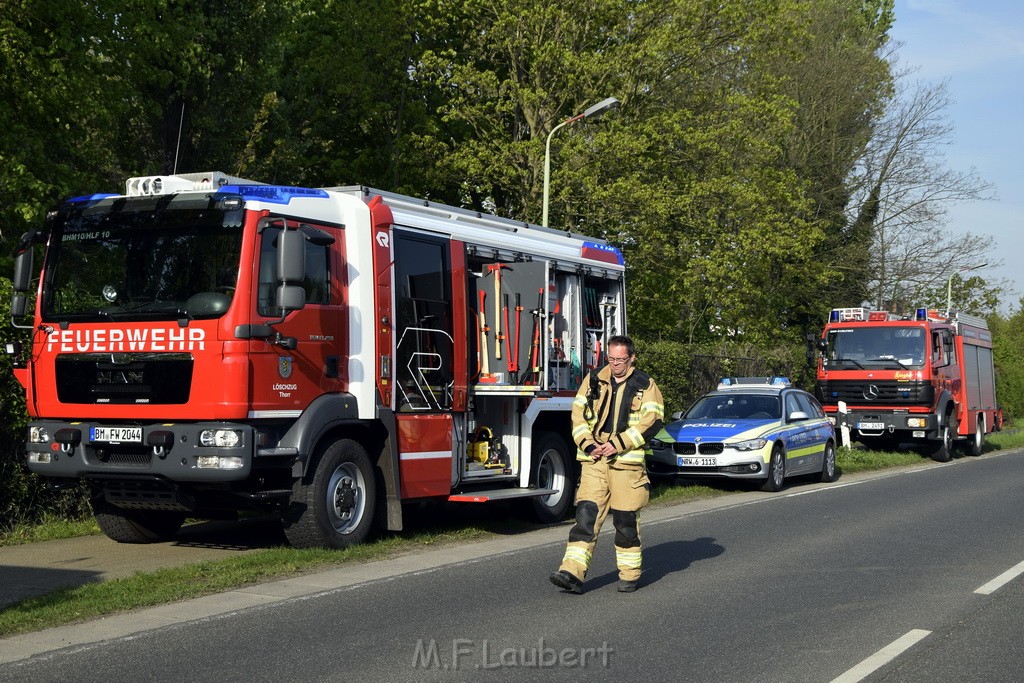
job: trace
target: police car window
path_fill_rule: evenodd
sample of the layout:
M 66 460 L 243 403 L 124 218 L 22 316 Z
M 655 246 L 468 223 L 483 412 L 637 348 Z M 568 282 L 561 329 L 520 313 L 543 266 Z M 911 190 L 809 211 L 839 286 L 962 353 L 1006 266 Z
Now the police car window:
M 797 394 L 791 393 L 785 396 L 786 414 L 787 418 L 792 415 L 792 413 L 802 410 L 797 400 Z
M 821 417 L 820 412 L 820 408 L 817 408 L 814 401 L 809 395 L 803 394 L 796 394 L 797 401 L 799 406 L 799 410 L 803 411 L 811 418 Z
M 750 411 L 747 416 L 749 419 L 780 419 L 780 402 L 778 398 L 774 396 L 752 396 L 750 399 Z

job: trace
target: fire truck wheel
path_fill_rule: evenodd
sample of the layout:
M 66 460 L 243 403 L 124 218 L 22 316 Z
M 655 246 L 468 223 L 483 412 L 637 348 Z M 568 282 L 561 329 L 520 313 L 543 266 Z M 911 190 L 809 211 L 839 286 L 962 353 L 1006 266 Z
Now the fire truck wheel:
M 943 425 L 939 431 L 939 439 L 935 441 L 932 447 L 931 455 L 932 459 L 938 462 L 949 462 L 952 457 L 953 444 L 950 426 L 951 415 L 947 415 Z
M 785 454 L 782 446 L 777 446 L 773 449 L 768 467 L 768 477 L 761 487 L 761 491 L 772 492 L 779 492 L 783 487 L 785 475 Z
M 165 541 L 173 538 L 182 525 L 186 517 L 185 512 L 161 510 L 145 510 L 116 508 L 100 496 L 91 500 L 95 520 L 102 531 L 109 538 L 120 543 L 143 544 Z
M 297 548 L 316 547 L 342 548 L 361 543 L 367 538 L 372 526 L 376 501 L 375 479 L 372 466 L 363 447 L 352 439 L 342 439 L 332 443 L 320 452 L 309 475 L 295 483 L 291 500 L 283 516 L 284 530 L 290 544 Z
M 979 416 L 976 426 L 976 431 L 969 443 L 967 450 L 967 454 L 976 457 L 982 455 L 984 448 L 984 443 L 985 437 L 984 426 L 985 426 L 983 417 Z
M 540 497 L 534 497 L 524 501 L 528 506 L 525 511 L 529 517 L 541 523 L 551 523 L 563 520 L 571 506 L 575 490 L 574 461 L 570 456 L 570 449 L 565 440 L 551 432 L 540 432 L 533 441 L 532 468 L 531 484 L 541 488 L 555 489 L 554 493 Z
M 823 466 L 819 476 L 819 481 L 827 483 L 836 481 L 838 477 L 838 472 L 836 462 L 836 451 L 833 442 L 827 442 L 824 451 Z

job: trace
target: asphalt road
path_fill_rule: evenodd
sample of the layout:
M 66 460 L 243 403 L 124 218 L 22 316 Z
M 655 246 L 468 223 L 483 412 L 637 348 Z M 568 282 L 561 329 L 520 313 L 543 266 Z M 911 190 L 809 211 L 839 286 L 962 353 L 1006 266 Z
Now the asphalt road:
M 645 571 L 642 589 L 634 594 L 617 594 L 610 533 L 603 534 L 584 596 L 559 593 L 546 579 L 560 559 L 566 531 L 564 526 L 270 583 L 205 598 L 0 641 L 0 680 L 75 680 L 362 681 L 632 679 L 706 681 L 908 681 L 1019 680 L 1024 657 L 1014 647 L 1024 621 L 1024 525 L 1020 522 L 1024 453 L 1012 452 L 875 475 L 843 477 L 833 485 L 794 484 L 779 494 L 750 493 L 647 511 L 644 517 Z

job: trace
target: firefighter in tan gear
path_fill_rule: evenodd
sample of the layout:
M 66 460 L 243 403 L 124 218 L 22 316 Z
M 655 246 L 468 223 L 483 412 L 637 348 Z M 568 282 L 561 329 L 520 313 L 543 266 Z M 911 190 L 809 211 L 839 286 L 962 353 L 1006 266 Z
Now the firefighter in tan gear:
M 615 529 L 615 549 L 620 581 L 619 592 L 632 592 L 636 590 L 641 572 L 641 540 L 639 530 L 639 511 L 649 502 L 649 481 L 645 469 L 646 443 L 662 428 L 664 416 L 663 398 L 654 380 L 645 373 L 634 368 L 635 350 L 632 340 L 625 336 L 613 336 L 607 344 L 606 367 L 591 372 L 578 391 L 572 408 L 573 438 L 578 447 L 577 458 L 583 464 L 576 500 L 576 521 L 569 533 L 569 539 L 561 565 L 550 577 L 552 583 L 566 591 L 580 594 L 603 521 L 610 512 Z

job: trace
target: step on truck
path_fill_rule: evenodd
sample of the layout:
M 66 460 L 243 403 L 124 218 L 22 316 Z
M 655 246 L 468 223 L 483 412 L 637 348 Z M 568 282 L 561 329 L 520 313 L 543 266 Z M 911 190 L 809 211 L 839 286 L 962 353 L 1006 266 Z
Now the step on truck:
M 186 518 L 232 518 L 248 511 L 279 514 L 293 546 L 343 547 L 363 541 L 374 527 L 400 531 L 407 503 L 508 501 L 545 523 L 563 518 L 572 503 L 577 472 L 569 424 L 573 396 L 588 368 L 599 366 L 609 336 L 625 332 L 623 255 L 601 240 L 365 187 L 308 188 L 263 184 L 216 172 L 130 178 L 124 194 L 96 194 L 69 199 L 48 214 L 44 227 L 24 234 L 16 253 L 12 315 L 16 325 L 31 329 L 30 344 L 8 343 L 31 417 L 26 443 L 28 467 L 56 487 L 87 481 L 95 517 L 104 533 L 118 542 L 140 543 L 172 538 Z
M 954 442 L 959 442 L 970 455 L 981 455 L 986 434 L 1001 428 L 1002 414 L 996 402 L 992 338 L 985 319 L 967 314 L 917 308 L 911 316 L 859 308 L 833 308 L 818 344 L 820 352 L 817 364 L 817 397 L 834 422 L 844 445 L 857 441 L 871 448 L 892 449 L 909 442 L 928 452 L 936 461 L 945 462 L 952 457 Z

